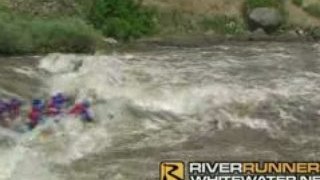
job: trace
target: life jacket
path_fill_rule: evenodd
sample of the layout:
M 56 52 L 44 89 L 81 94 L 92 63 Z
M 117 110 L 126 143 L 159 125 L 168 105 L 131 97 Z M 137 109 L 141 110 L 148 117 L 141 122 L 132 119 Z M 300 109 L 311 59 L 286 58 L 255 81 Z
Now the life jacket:
M 50 116 L 54 116 L 59 114 L 60 113 L 60 109 L 57 107 L 56 103 L 51 100 L 48 105 L 47 107 L 47 111 L 46 113 Z
M 79 115 L 85 112 L 86 111 L 86 107 L 81 103 L 77 103 L 79 104 L 75 104 L 73 108 L 69 111 L 69 114 L 72 114 Z
M 88 105 L 87 107 L 85 103 L 79 103 L 75 105 L 74 106 L 69 112 L 69 114 L 73 114 L 81 117 L 82 120 L 88 122 L 92 122 L 93 120 L 92 114 L 89 110 Z
M 31 124 L 37 124 L 41 117 L 41 113 L 38 109 L 32 108 L 33 109 L 29 112 L 28 117 L 30 121 Z

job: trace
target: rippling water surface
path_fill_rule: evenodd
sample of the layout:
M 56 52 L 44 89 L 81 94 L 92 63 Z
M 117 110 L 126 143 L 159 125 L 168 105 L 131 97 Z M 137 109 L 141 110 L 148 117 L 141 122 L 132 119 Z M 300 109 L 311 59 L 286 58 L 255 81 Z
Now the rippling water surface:
M 1 94 L 5 97 L 14 95 L 29 100 L 33 97 L 42 97 L 53 92 L 63 91 L 79 99 L 90 99 L 94 104 L 93 108 L 97 121 L 94 125 L 84 126 L 76 119 L 63 116 L 60 124 L 50 126 L 54 132 L 48 139 L 38 135 L 38 131 L 22 134 L 3 129 L 0 130 L 0 180 L 58 180 L 117 180 L 128 179 L 137 180 L 158 178 L 158 165 L 160 161 L 171 159 L 188 161 L 195 160 L 319 160 L 320 138 L 320 45 L 308 43 L 236 43 L 197 48 L 160 47 L 149 51 L 101 56 L 52 54 L 45 57 L 37 57 L 1 58 L 0 77 Z

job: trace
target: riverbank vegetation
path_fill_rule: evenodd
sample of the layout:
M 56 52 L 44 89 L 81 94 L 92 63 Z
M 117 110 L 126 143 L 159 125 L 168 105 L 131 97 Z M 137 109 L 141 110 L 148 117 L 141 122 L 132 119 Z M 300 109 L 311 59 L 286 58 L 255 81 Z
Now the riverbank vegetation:
M 273 8 L 278 10 L 283 15 L 284 19 L 280 27 L 277 25 L 275 29 L 285 29 L 283 27 L 290 27 L 284 31 L 296 30 L 297 27 L 307 29 L 310 27 L 314 28 L 318 24 L 320 24 L 320 13 L 320 3 L 311 4 L 307 4 L 302 0 L 240 0 L 236 2 L 233 0 L 201 0 L 197 3 L 193 0 L 179 0 L 175 1 L 153 0 L 94 0 L 90 1 L 86 0 L 58 0 L 54 1 L 32 0 L 3 0 L 0 4 L 0 54 L 15 54 L 61 52 L 90 53 L 100 48 L 105 48 L 107 43 L 104 38 L 113 38 L 120 43 L 133 42 L 137 39 L 142 38 L 154 37 L 195 36 L 201 35 L 212 36 L 241 36 L 250 34 L 250 28 L 247 20 L 248 16 L 253 9 L 261 7 Z M 293 23 L 287 20 L 287 16 L 293 20 L 297 19 L 294 15 L 290 14 L 291 11 L 300 13 L 299 18 L 309 19 L 308 14 L 314 18 L 310 21 L 300 20 L 306 24 Z M 288 2 L 294 4 L 295 9 L 289 9 Z
M 140 3 L 133 0 L 96 0 L 88 2 L 83 0 L 76 1 L 68 0 L 70 1 L 59 0 L 55 1 L 25 0 L 26 1 L 12 0 L 12 6 L 4 6 L 4 4 L 0 4 L 2 10 L 0 14 L 0 54 L 46 53 L 51 52 L 68 52 L 83 53 L 94 52 L 97 46 L 102 45 L 104 37 L 111 37 L 123 42 L 149 35 L 155 32 L 154 11 L 148 8 L 142 8 Z
M 14 12 L 5 7 L 1 7 L 0 18 L 0 54 L 4 54 L 8 55 L 15 54 L 42 53 L 55 52 L 55 51 L 62 52 L 75 52 L 77 53 L 82 52 L 86 53 L 90 52 L 94 52 L 99 39 L 101 36 L 99 32 L 79 18 L 75 17 L 53 18 L 45 18 L 34 16 L 27 14 L 22 14 Z
M 98 29 L 102 31 L 105 36 L 112 37 L 122 40 L 127 40 L 141 37 L 146 35 L 150 35 L 154 30 L 155 24 L 153 20 L 154 13 L 151 9 L 145 8 L 141 8 L 141 4 L 131 0 L 96 0 L 95 4 L 91 9 L 89 13 L 88 18 L 93 25 Z
M 310 4 L 304 8 L 305 11 L 311 15 L 315 17 L 320 18 L 320 4 L 316 3 L 311 3 L 313 4 Z
M 186 34 L 193 35 L 197 35 L 205 33 L 205 34 L 210 35 L 216 34 L 219 35 L 238 35 L 245 32 L 246 28 L 245 24 L 241 18 L 235 16 L 219 15 L 199 15 L 186 12 L 180 11 L 176 9 L 166 9 L 168 10 L 157 11 L 155 16 L 156 24 L 156 33 L 160 36 L 173 36 Z
M 273 7 L 278 9 L 282 9 L 284 4 L 284 1 L 282 0 L 247 0 L 246 3 L 249 9 L 252 9 L 262 7 Z
M 303 4 L 303 0 L 292 0 L 292 3 L 299 7 L 301 7 Z
M 239 18 L 233 16 L 217 15 L 216 16 L 206 17 L 201 21 L 201 25 L 204 30 L 208 32 L 209 31 L 211 30 L 215 32 L 216 33 L 224 35 L 237 35 L 242 34 L 245 32 L 246 28 L 246 26 L 243 21 Z

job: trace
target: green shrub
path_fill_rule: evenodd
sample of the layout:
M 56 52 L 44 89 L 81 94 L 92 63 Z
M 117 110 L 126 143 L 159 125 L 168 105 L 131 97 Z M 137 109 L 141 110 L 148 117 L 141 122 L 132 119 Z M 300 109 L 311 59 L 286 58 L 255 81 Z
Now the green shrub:
M 316 17 L 320 18 L 320 4 L 316 3 L 312 3 L 314 4 L 311 4 L 305 7 L 304 10 L 311 15 L 315 17 Z
M 293 4 L 295 4 L 297 6 L 301 7 L 303 4 L 303 0 L 292 0 Z
M 94 29 L 81 20 L 76 18 L 52 19 L 44 19 L 18 15 L 4 12 L 0 12 L 0 54 L 17 54 L 32 53 L 63 52 L 90 52 L 94 51 L 99 35 Z
M 137 3 L 133 0 L 97 0 L 94 5 L 89 14 L 88 18 L 94 25 L 97 29 L 101 29 L 105 36 L 114 37 L 118 39 L 124 40 L 128 40 L 132 38 L 137 38 L 152 33 L 154 29 L 154 23 L 153 19 L 154 15 L 151 10 L 142 7 Z
M 98 35 L 95 30 L 86 24 L 82 20 L 75 18 L 67 18 L 63 20 L 59 19 L 60 20 L 52 20 L 48 21 L 40 19 L 37 19 L 31 22 L 30 27 L 30 32 L 34 40 L 34 46 L 37 51 L 44 52 L 56 51 L 63 52 L 74 52 L 78 53 L 83 52 L 93 52 L 96 46 L 96 43 L 98 39 Z
M 205 17 L 201 24 L 204 29 L 207 30 L 213 30 L 217 33 L 222 34 L 240 34 L 244 32 L 245 30 L 245 26 L 243 22 L 237 18 L 233 17 L 224 16 L 220 15 L 221 16 Z
M 19 21 L 15 19 L 11 15 L 1 11 L 0 16 L 0 54 L 5 54 L 24 53 L 31 52 L 33 48 L 32 39 L 30 33 L 27 33 L 22 21 Z

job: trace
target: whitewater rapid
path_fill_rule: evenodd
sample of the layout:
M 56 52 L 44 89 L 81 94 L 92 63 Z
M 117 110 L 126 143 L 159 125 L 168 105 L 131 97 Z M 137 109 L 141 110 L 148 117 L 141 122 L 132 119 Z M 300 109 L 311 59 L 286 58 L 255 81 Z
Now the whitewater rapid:
M 22 134 L 0 130 L 0 180 L 41 180 L 46 179 L 91 180 L 110 179 L 115 180 L 130 179 L 158 179 L 158 165 L 161 161 L 169 159 L 182 160 L 306 160 L 319 160 L 320 106 L 320 45 L 310 43 L 301 44 L 291 43 L 236 43 L 197 48 L 160 47 L 144 52 L 136 52 L 128 54 L 94 55 L 52 54 L 33 60 L 37 65 L 29 65 L 28 61 L 21 66 L 18 61 L 9 65 L 2 63 L 11 70 L 12 77 L 25 77 L 32 82 L 30 86 L 19 80 L 16 87 L 9 89 L 6 81 L 0 82 L 2 94 L 8 96 L 16 95 L 27 101 L 35 97 L 45 97 L 55 92 L 64 92 L 79 101 L 86 99 L 92 101 L 96 124 L 85 126 L 77 119 L 65 115 L 59 124 L 47 124 L 54 133 L 45 139 L 36 132 Z M 5 73 L 0 68 L 0 76 Z

